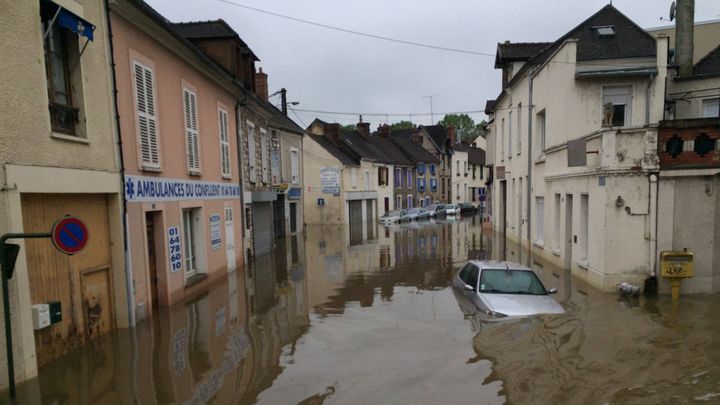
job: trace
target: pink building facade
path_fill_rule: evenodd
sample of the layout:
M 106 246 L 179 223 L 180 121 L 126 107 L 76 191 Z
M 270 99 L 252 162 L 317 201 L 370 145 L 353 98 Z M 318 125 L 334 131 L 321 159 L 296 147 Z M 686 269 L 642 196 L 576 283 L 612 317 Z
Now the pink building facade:
M 125 187 L 129 283 L 135 321 L 150 316 L 155 308 L 200 294 L 213 282 L 243 265 L 241 188 L 238 167 L 235 87 L 227 75 L 196 48 L 180 36 L 150 8 L 140 2 L 120 0 L 111 4 L 110 21 L 112 25 L 117 99 L 125 174 Z

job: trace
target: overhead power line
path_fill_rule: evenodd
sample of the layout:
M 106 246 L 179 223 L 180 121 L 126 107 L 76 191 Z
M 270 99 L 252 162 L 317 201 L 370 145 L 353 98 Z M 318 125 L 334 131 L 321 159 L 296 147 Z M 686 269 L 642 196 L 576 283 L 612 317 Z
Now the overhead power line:
M 295 17 L 274 12 L 250 6 L 233 1 L 227 0 L 217 0 L 217 1 L 238 7 L 273 16 L 285 19 L 315 26 L 365 37 L 392 42 L 408 45 L 452 52 L 475 55 L 495 57 L 494 53 L 481 52 L 463 49 L 446 47 L 418 42 L 399 39 L 380 35 L 362 32 L 340 27 L 330 25 Z
M 287 15 L 255 7 L 229 0 L 216 0 L 216 1 L 237 7 L 276 17 L 310 25 L 364 37 L 407 45 L 451 52 L 479 56 L 496 58 L 496 53 L 475 51 L 471 50 L 446 47 L 401 39 L 375 34 L 363 32 L 313 21 Z M 546 60 L 542 63 L 555 64 L 561 64 L 591 66 L 603 66 L 612 67 L 612 65 L 602 61 L 597 62 L 589 61 L 578 62 L 574 61 Z M 668 68 L 667 64 L 662 65 L 658 63 L 657 68 Z
M 428 112 L 402 113 L 396 113 L 350 112 L 344 112 L 330 111 L 307 109 L 302 109 L 296 108 L 295 111 L 309 113 L 337 115 L 343 115 L 356 116 L 360 115 L 367 116 L 405 116 L 403 117 L 412 116 L 425 116 L 436 115 L 459 114 L 467 114 L 484 113 L 484 110 L 471 110 L 463 111 L 441 112 L 436 112 L 432 113 Z

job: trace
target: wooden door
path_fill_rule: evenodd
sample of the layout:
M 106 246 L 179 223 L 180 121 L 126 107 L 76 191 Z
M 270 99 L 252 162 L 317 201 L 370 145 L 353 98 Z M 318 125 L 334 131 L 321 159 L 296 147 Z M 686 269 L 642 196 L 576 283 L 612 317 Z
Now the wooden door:
M 91 339 L 110 331 L 113 327 L 113 313 L 108 310 L 112 308 L 112 296 L 110 272 L 108 268 L 101 268 L 82 272 L 82 297 L 86 336 Z
M 27 262 L 27 268 L 30 290 L 31 304 L 38 304 L 58 300 L 61 304 L 62 318 L 60 322 L 35 332 L 36 348 L 38 365 L 42 365 L 59 356 L 85 343 L 98 335 L 114 328 L 114 311 L 112 268 L 107 200 L 104 194 L 22 194 L 21 199 L 24 232 L 48 232 L 55 221 L 65 215 L 74 215 L 83 220 L 88 228 L 88 243 L 84 250 L 73 256 L 61 255 L 47 239 L 26 240 L 24 252 Z M 123 243 L 121 236 L 113 243 Z
M 158 308 L 158 291 L 157 268 L 156 251 L 155 247 L 156 243 L 155 238 L 155 220 L 154 222 L 155 212 L 145 212 L 146 226 L 146 243 L 148 266 L 148 275 L 150 283 L 151 291 L 152 308 L 154 310 Z
M 224 207 L 225 225 L 226 254 L 227 264 L 227 270 L 232 271 L 236 269 L 235 239 L 234 217 L 233 208 L 231 207 Z

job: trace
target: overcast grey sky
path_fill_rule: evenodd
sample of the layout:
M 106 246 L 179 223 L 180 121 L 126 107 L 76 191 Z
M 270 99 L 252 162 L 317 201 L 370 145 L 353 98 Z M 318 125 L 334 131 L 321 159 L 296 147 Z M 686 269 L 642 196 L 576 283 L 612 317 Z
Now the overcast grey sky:
M 301 102 L 294 108 L 329 111 L 379 113 L 430 113 L 430 101 L 423 95 L 433 95 L 434 120 L 439 121 L 443 112 L 482 110 L 486 100 L 496 98 L 500 89 L 500 72 L 494 68 L 494 57 L 464 54 L 424 48 L 367 38 L 288 20 L 235 6 L 219 0 L 145 0 L 172 22 L 223 19 L 233 27 L 261 60 L 258 64 L 268 74 L 270 93 L 285 87 L 288 91 L 288 100 Z M 497 43 L 507 40 L 518 42 L 553 41 L 607 4 L 609 0 L 432 0 L 354 0 L 226 0 L 253 7 L 320 23 L 403 40 L 494 54 Z M 667 18 L 671 0 L 614 0 L 612 4 L 644 28 L 671 24 L 659 18 Z M 696 0 L 695 21 L 720 19 L 720 0 Z M 316 117 L 345 124 L 356 123 L 358 117 L 298 112 L 299 117 L 289 114 L 300 126 L 306 126 Z M 385 117 L 365 116 L 363 120 L 374 125 L 387 121 Z M 413 116 L 412 121 L 418 124 L 430 124 L 430 116 Z M 411 117 L 388 116 L 389 123 Z M 470 114 L 478 122 L 484 113 Z M 277 105 L 280 99 L 270 99 Z

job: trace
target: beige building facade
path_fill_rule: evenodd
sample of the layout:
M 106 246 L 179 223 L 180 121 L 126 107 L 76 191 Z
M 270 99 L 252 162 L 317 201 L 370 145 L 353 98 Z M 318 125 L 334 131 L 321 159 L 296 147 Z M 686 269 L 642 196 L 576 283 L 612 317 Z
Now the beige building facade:
M 79 0 L 59 0 L 55 2 L 15 2 L 4 4 L 0 24 L 11 27 L 1 47 L 5 56 L 0 62 L 3 78 L 0 93 L 4 101 L 0 107 L 4 131 L 0 150 L 2 187 L 0 209 L 0 233 L 49 233 L 54 221 L 66 215 L 78 216 L 87 226 L 89 236 L 86 248 L 74 256 L 60 255 L 49 239 L 9 240 L 21 246 L 13 277 L 8 281 L 16 382 L 35 377 L 39 366 L 111 330 L 128 326 L 127 288 L 123 245 L 121 164 L 117 147 L 118 142 L 114 108 L 111 58 L 106 15 L 102 2 Z M 35 330 L 32 319 L 32 305 L 59 301 L 62 320 Z M 0 354 L 3 370 L 0 374 L 0 389 L 7 387 L 6 354 L 4 348 Z

